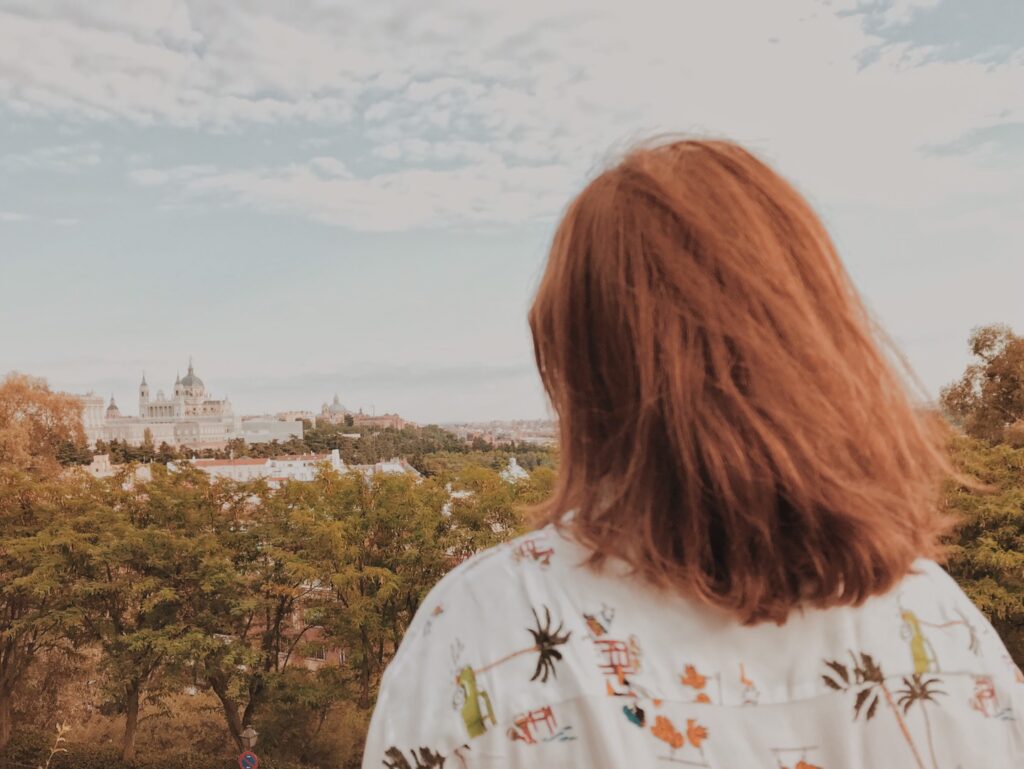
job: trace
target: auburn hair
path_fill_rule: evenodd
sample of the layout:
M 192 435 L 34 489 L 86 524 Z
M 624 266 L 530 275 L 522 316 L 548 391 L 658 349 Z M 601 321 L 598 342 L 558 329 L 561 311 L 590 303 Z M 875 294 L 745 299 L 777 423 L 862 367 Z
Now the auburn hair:
M 942 476 L 950 469 L 939 422 L 912 403 L 902 378 L 892 369 L 878 346 L 874 328 L 820 221 L 799 192 L 761 161 L 728 141 L 687 140 L 636 149 L 588 184 L 568 208 L 556 234 L 529 317 L 538 369 L 559 421 L 560 469 L 553 496 L 541 514 L 592 550 L 591 566 L 615 556 L 650 581 L 728 610 L 747 622 L 782 621 L 797 606 L 856 605 L 893 587 L 919 557 L 935 557 L 946 523 L 937 506 Z

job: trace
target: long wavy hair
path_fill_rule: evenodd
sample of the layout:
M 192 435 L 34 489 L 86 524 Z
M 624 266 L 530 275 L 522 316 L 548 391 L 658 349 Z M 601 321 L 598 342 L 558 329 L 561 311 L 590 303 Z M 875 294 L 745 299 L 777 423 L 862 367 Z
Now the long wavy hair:
M 912 402 L 905 383 L 880 351 L 879 337 L 817 216 L 796 189 L 748 151 L 728 141 L 685 140 L 637 149 L 592 181 L 571 203 L 557 231 L 529 317 L 538 369 L 559 421 L 561 461 L 555 492 L 541 514 L 591 549 L 594 567 L 615 556 L 650 581 L 731 611 L 747 623 L 783 620 L 797 606 L 856 605 L 893 587 L 919 557 L 935 557 L 947 522 L 937 509 L 941 478 L 949 469 L 940 423 Z

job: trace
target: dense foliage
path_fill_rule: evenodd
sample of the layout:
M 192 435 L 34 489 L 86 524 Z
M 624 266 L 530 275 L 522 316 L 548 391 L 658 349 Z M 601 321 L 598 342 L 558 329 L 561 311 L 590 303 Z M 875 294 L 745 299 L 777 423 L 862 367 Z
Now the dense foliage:
M 959 525 L 950 543 L 948 569 L 996 627 L 1018 664 L 1024 666 L 1024 429 L 1024 340 L 1007 327 L 996 325 L 974 329 L 968 342 L 974 359 L 961 378 L 942 391 L 941 402 L 949 418 L 967 434 L 952 441 L 952 456 L 966 482 L 948 484 L 945 506 L 958 517 Z
M 408 425 L 402 428 L 358 427 L 326 423 L 306 424 L 303 437 L 280 441 L 250 444 L 241 439 L 233 439 L 222 449 L 177 449 L 165 443 L 155 446 L 149 438 L 137 446 L 118 440 L 96 442 L 96 453 L 109 454 L 112 464 L 166 462 L 191 458 L 268 457 L 312 453 L 323 454 L 336 449 L 347 464 L 371 464 L 397 457 L 404 457 L 423 474 L 430 475 L 458 465 L 488 463 L 496 469 L 504 467 L 513 452 L 525 468 L 530 469 L 540 464 L 553 465 L 551 448 L 508 442 L 495 447 L 485 443 L 468 444 L 450 432 L 435 425 L 419 426 Z M 68 443 L 64 448 L 61 460 L 64 465 L 89 463 L 92 453 L 81 444 Z
M 946 497 L 947 508 L 958 516 L 960 525 L 950 545 L 948 568 L 974 602 L 990 618 L 1018 665 L 1024 666 L 1024 449 L 990 444 L 984 441 L 962 437 L 953 442 L 953 455 L 962 473 L 985 485 L 981 488 L 973 488 L 951 482 Z
M 286 484 L 274 491 L 261 481 L 246 484 L 214 479 L 184 462 L 173 470 L 154 462 L 149 480 L 141 480 L 128 468 L 114 478 L 98 479 L 61 463 L 60 448 L 83 440 L 75 403 L 24 377 L 13 377 L 0 384 L 0 660 L 0 750 L 19 729 L 52 729 L 60 719 L 74 724 L 69 737 L 82 764 L 109 759 L 113 750 L 121 761 L 150 761 L 154 750 L 180 752 L 183 745 L 200 744 L 223 761 L 242 747 L 241 732 L 250 723 L 261 733 L 260 750 L 269 757 L 323 766 L 355 765 L 379 678 L 428 589 L 458 561 L 519 532 L 524 508 L 545 498 L 550 488 L 552 462 L 535 449 L 524 460 L 537 471 L 513 485 L 500 477 L 507 452 L 470 453 L 458 440 L 435 431 L 383 431 L 369 439 L 387 443 L 385 454 L 415 442 L 435 477 L 323 472 L 312 482 Z M 343 656 L 327 665 L 303 663 L 321 658 L 327 649 Z M 82 740 L 102 749 L 80 748 L 74 727 L 94 735 Z

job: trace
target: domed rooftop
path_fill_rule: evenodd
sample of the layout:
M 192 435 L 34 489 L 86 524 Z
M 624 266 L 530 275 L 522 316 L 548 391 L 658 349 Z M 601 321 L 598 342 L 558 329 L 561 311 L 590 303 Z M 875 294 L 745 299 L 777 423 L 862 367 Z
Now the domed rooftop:
M 106 412 L 107 417 L 111 417 L 120 416 L 119 409 L 112 395 L 108 406 Z
M 185 387 L 190 388 L 204 388 L 204 383 L 199 377 L 195 375 L 193 365 L 191 359 L 190 360 L 187 375 L 181 379 L 180 384 Z
M 339 395 L 335 393 L 332 403 L 328 408 L 328 411 L 333 414 L 346 414 L 349 410 L 340 401 Z

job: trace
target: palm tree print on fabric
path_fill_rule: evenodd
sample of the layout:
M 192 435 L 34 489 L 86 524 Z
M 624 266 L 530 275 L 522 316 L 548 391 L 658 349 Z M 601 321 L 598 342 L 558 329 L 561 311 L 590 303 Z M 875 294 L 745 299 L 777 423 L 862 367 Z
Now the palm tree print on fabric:
M 885 676 L 881 668 L 871 655 L 861 652 L 858 658 L 851 650 L 852 670 L 842 663 L 834 660 L 825 660 L 824 664 L 830 669 L 831 674 L 822 674 L 823 681 L 832 689 L 843 692 L 855 692 L 854 711 L 854 719 L 864 716 L 866 720 L 871 720 L 876 714 L 880 701 L 884 700 L 894 717 L 919 769 L 926 769 L 902 713 L 885 681 Z
M 534 653 L 538 654 L 536 667 L 530 681 L 540 680 L 544 684 L 549 678 L 556 676 L 555 662 L 562 659 L 562 653 L 557 647 L 565 644 L 571 636 L 571 631 L 563 631 L 564 627 L 561 622 L 553 630 L 550 609 L 545 605 L 543 609 L 545 618 L 542 623 L 535 609 L 531 609 L 534 617 L 535 627 L 526 629 L 534 638 L 534 645 L 515 651 L 496 661 L 474 670 L 477 675 L 499 666 L 519 656 Z
M 462 667 L 456 677 L 457 695 L 456 704 L 461 707 L 462 717 L 470 737 L 480 736 L 488 730 L 488 722 L 493 726 L 497 721 L 489 694 L 478 686 L 478 676 L 517 657 L 533 653 L 538 653 L 536 667 L 530 680 L 546 683 L 549 677 L 556 677 L 555 663 L 563 658 L 558 647 L 567 643 L 572 631 L 564 631 L 562 622 L 553 629 L 550 609 L 544 605 L 544 622 L 541 621 L 536 609 L 531 609 L 536 626 L 527 629 L 535 641 L 533 645 L 513 652 L 493 662 L 478 668 Z
M 903 678 L 904 688 L 896 692 L 899 696 L 898 703 L 902 708 L 905 716 L 913 705 L 919 704 L 919 709 L 923 715 L 925 723 L 931 761 L 933 769 L 938 769 L 937 761 L 933 742 L 931 725 L 927 707 L 929 703 L 936 704 L 936 695 L 946 695 L 945 691 L 935 688 L 940 682 L 938 678 L 925 678 L 919 673 L 912 676 Z
M 388 769 L 443 769 L 447 757 L 427 747 L 421 747 L 417 749 L 409 749 L 408 752 L 415 763 L 410 763 L 404 752 L 397 747 L 392 746 L 385 753 L 385 757 L 382 761 L 384 767 Z M 469 746 L 463 746 L 464 750 Z

